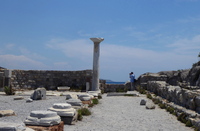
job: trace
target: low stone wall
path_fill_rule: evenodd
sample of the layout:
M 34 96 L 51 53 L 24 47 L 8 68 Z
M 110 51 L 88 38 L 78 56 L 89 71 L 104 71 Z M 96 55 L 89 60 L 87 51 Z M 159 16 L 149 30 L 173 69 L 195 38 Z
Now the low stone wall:
M 55 89 L 59 86 L 68 86 L 72 88 L 76 88 L 78 89 L 85 90 L 86 88 L 86 82 L 89 83 L 90 88 L 91 88 L 92 70 L 71 71 L 66 71 L 38 70 L 10 70 L 4 69 L 6 70 L 1 70 L 0 81 L 0 87 L 2 90 L 4 86 L 10 86 L 10 84 L 13 89 L 35 89 L 39 87 L 44 87 L 47 89 Z
M 105 93 L 110 92 L 121 92 L 126 91 L 129 89 L 123 84 L 106 84 L 104 90 Z
M 172 86 L 167 84 L 166 82 L 162 81 L 148 81 L 147 86 L 147 90 L 154 93 L 155 94 L 162 97 L 163 98 L 168 100 L 169 102 L 173 102 L 178 105 L 185 107 L 185 108 L 193 110 L 199 113 L 200 113 L 200 90 L 192 90 L 184 89 L 178 86 Z

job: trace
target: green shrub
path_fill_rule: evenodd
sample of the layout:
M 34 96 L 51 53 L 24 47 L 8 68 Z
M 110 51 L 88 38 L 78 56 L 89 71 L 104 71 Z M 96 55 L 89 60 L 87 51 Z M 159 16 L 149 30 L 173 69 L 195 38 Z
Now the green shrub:
M 193 126 L 191 121 L 189 119 L 186 123 L 187 128 L 188 127 L 192 127 Z
M 170 107 L 167 107 L 166 110 L 167 111 L 171 114 L 175 113 L 174 112 L 174 108 Z
M 165 104 L 161 103 L 158 104 L 158 105 L 161 109 L 165 109 L 166 108 Z
M 83 118 L 81 109 L 79 109 L 78 112 L 78 118 L 77 119 L 81 121 Z
M 14 95 L 15 93 L 15 92 L 11 87 L 10 85 L 10 87 L 6 86 L 4 88 L 4 93 L 5 91 L 6 95 Z
M 187 122 L 186 117 L 187 116 L 183 113 L 181 113 L 178 117 L 177 119 L 183 123 L 186 123 Z
M 161 101 L 155 98 L 152 99 L 152 100 L 155 104 L 159 104 L 160 102 Z
M 146 98 L 152 99 L 152 97 L 150 93 L 149 92 L 146 96 L 148 97 Z
M 99 102 L 99 100 L 97 99 L 92 99 L 92 103 L 94 104 L 98 104 Z
M 91 114 L 91 113 L 89 109 L 87 108 L 81 108 L 83 109 L 79 109 L 81 110 L 81 114 L 84 116 L 92 115 Z
M 172 115 L 177 116 L 176 112 L 174 111 L 172 114 Z

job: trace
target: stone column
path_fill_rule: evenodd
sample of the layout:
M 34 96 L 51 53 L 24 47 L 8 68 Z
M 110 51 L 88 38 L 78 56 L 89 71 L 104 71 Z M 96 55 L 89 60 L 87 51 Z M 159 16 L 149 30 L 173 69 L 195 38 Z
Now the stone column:
M 99 46 L 100 42 L 101 42 L 105 39 L 101 38 L 89 38 L 94 42 L 94 46 L 93 59 L 93 68 L 92 83 L 92 91 L 98 91 L 99 89 L 99 54 L 100 50 Z

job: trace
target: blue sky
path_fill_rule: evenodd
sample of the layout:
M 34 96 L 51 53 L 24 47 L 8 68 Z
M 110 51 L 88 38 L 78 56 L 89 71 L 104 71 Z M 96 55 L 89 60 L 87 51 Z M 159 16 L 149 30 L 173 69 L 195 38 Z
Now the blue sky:
M 93 59 L 93 42 L 88 38 L 95 37 L 103 37 L 104 41 L 100 45 L 100 77 L 104 79 L 110 79 L 116 81 L 125 81 L 129 80 L 128 76 L 129 72 L 133 71 L 137 77 L 144 73 L 184 69 L 191 68 L 193 63 L 197 62 L 200 49 L 200 0 L 0 0 L 0 66 L 10 69 L 41 70 L 79 70 L 92 69 Z

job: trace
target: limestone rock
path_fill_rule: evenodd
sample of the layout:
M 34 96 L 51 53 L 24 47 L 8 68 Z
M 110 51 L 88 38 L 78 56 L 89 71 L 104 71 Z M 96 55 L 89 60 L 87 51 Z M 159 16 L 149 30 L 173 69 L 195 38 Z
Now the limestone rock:
M 0 110 L 0 117 L 7 116 L 11 116 L 15 115 L 15 112 L 12 110 Z
M 32 102 L 34 101 L 30 98 L 29 97 L 26 101 L 27 103 Z
M 44 88 L 38 88 L 38 90 L 37 88 L 31 96 L 31 99 L 36 100 L 41 100 L 46 99 L 46 89 Z
M 21 100 L 25 98 L 21 96 L 17 96 L 13 98 L 15 99 L 13 100 Z
M 146 105 L 146 100 L 142 99 L 140 103 L 140 105 Z
M 33 111 L 30 113 L 30 117 L 29 115 L 24 122 L 26 125 L 30 125 L 45 126 L 50 126 L 59 124 L 61 121 L 60 115 L 59 117 L 56 112 L 48 111 L 38 110 L 40 111 Z
M 155 104 L 153 102 L 149 101 L 147 101 L 146 105 L 146 109 L 155 109 Z

